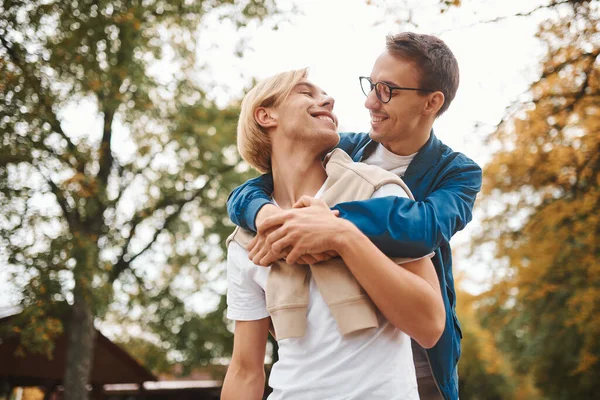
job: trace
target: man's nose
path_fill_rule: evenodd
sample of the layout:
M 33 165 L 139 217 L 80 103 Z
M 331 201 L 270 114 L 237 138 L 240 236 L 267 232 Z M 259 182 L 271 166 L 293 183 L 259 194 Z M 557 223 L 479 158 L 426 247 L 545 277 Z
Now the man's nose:
M 377 109 L 381 106 L 381 102 L 380 101 L 376 95 L 375 90 L 371 90 L 367 96 L 367 97 L 364 104 L 366 108 L 370 110 Z
M 330 111 L 332 111 L 334 106 L 335 101 L 333 97 L 327 95 L 323 95 L 320 102 L 319 101 L 319 106 L 327 109 Z

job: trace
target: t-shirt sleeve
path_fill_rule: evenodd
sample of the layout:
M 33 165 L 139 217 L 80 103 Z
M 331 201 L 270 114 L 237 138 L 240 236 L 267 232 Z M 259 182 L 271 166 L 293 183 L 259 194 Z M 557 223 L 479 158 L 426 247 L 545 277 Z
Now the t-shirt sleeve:
M 248 271 L 252 268 L 264 268 L 256 266 L 248 259 L 246 250 L 236 242 L 232 241 L 228 246 L 227 265 L 227 318 L 234 320 L 245 321 L 259 320 L 269 316 L 266 306 L 265 292 L 252 276 L 249 276 Z
M 377 198 L 391 196 L 409 198 L 408 194 L 402 186 L 394 184 L 387 184 L 374 191 L 371 198 Z
M 386 184 L 378 189 L 374 192 L 371 198 L 377 198 L 391 196 L 410 198 L 408 194 L 402 186 L 394 184 Z M 422 257 L 416 258 L 393 258 L 391 259 L 399 265 L 425 258 L 431 258 L 435 255 L 434 251 Z

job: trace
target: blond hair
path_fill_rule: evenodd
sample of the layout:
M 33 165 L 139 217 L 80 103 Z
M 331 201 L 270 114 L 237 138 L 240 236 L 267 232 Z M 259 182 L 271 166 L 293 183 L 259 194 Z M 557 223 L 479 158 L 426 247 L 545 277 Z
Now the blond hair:
M 308 76 L 308 68 L 280 73 L 261 81 L 247 93 L 242 102 L 237 129 L 237 147 L 242 158 L 258 171 L 264 173 L 271 170 L 271 139 L 262 126 L 255 120 L 254 113 L 258 107 L 277 107 L 284 101 L 298 83 Z

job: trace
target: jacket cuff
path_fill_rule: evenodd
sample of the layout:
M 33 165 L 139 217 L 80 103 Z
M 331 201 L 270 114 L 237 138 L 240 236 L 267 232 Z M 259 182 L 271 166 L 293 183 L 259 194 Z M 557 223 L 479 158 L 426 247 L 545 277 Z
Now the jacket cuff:
M 249 201 L 244 211 L 240 222 L 245 222 L 249 225 L 245 227 L 241 226 L 254 232 L 258 231 L 257 230 L 256 225 L 256 218 L 260 210 L 263 206 L 267 204 L 271 204 L 271 202 L 264 198 L 256 198 Z

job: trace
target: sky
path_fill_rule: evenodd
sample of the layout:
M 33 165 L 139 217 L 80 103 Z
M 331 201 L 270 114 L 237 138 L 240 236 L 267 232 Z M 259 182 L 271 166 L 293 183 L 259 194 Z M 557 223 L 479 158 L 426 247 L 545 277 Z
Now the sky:
M 435 135 L 456 151 L 462 152 L 483 166 L 491 159 L 492 149 L 484 143 L 485 137 L 501 119 L 512 102 L 525 98 L 528 86 L 539 74 L 544 48 L 535 36 L 539 23 L 549 15 L 543 9 L 529 17 L 511 17 L 495 22 L 481 22 L 530 10 L 544 3 L 530 0 L 480 1 L 465 0 L 460 8 L 439 13 L 439 0 L 372 1 L 386 7 L 369 6 L 367 0 L 278 0 L 284 16 L 278 18 L 278 30 L 273 30 L 273 19 L 239 30 L 229 23 L 210 17 L 201 32 L 197 49 L 200 62 L 198 80 L 211 89 L 208 94 L 222 106 L 238 98 L 253 78 L 261 79 L 285 70 L 309 67 L 311 80 L 336 99 L 335 108 L 341 131 L 369 131 L 369 113 L 364 107 L 365 98 L 358 83 L 358 76 L 369 75 L 374 61 L 383 49 L 386 35 L 406 30 L 436 35 L 445 41 L 457 58 L 460 69 L 460 85 L 457 95 L 450 108 L 434 125 Z M 477 260 L 468 257 L 468 244 L 478 227 L 477 212 L 473 222 L 451 240 L 455 256 L 455 268 L 465 275 L 461 285 L 469 291 L 476 293 L 486 289 L 491 281 L 493 259 L 483 250 L 475 250 Z M 64 128 L 68 133 L 100 135 L 101 123 L 91 104 L 79 104 L 77 109 L 64 110 L 62 114 Z M 7 295 L 6 273 L 0 272 L 0 307 L 14 302 L 16 297 Z M 244 38 L 247 46 L 241 58 L 235 55 L 240 38 Z M 416 26 L 398 23 L 410 10 Z M 168 74 L 168 65 L 162 73 Z

